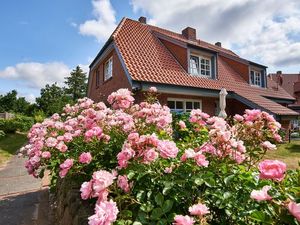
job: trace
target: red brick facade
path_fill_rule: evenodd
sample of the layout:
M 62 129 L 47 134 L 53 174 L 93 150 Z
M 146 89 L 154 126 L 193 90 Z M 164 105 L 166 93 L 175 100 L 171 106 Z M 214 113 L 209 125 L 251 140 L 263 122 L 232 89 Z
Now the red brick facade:
M 131 86 L 126 75 L 124 70 L 122 67 L 121 63 L 115 50 L 112 50 L 107 56 L 96 65 L 90 73 L 89 92 L 89 98 L 90 98 L 97 102 L 102 101 L 106 102 L 108 95 L 117 90 L 121 88 L 127 88 L 131 90 Z M 113 57 L 113 62 L 112 77 L 104 82 L 104 66 L 105 62 L 111 57 Z M 98 87 L 96 83 L 97 69 L 99 72 L 99 85 Z

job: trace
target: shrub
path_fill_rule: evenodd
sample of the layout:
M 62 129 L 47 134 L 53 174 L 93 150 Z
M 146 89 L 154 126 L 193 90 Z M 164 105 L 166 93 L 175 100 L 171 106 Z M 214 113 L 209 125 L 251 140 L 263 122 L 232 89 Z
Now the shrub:
M 0 130 L 0 138 L 4 137 L 5 136 L 5 132 L 2 130 Z
M 168 107 L 162 106 L 154 101 L 155 89 L 151 89 L 150 101 L 134 105 L 133 98 L 128 90 L 122 89 L 111 94 L 108 99 L 113 108 L 107 108 L 104 103 L 94 103 L 89 99 L 81 99 L 73 106 L 67 105 L 61 115 L 55 114 L 50 118 L 33 126 L 28 135 L 30 144 L 21 149 L 29 158 L 25 165 L 29 173 L 36 177 L 43 174 L 44 168 L 51 171 L 53 186 L 58 177 L 71 179 L 81 184 L 81 199 L 95 203 L 95 214 L 89 217 L 89 224 L 170 224 L 186 225 L 192 224 L 299 224 L 299 193 L 300 189 L 299 170 L 287 171 L 285 164 L 277 160 L 261 160 L 265 153 L 276 149 L 275 143 L 282 141 L 279 133 L 280 125 L 272 116 L 259 110 L 246 110 L 244 115 L 235 115 L 231 125 L 221 118 L 210 116 L 200 110 L 194 110 L 188 115 L 174 116 L 174 122 Z
M 31 128 L 34 123 L 34 119 L 30 117 L 20 115 L 16 115 L 14 118 L 10 119 L 0 119 L 0 129 L 4 131 L 6 133 L 13 133 L 17 131 L 21 131 L 22 132 L 27 131 Z
M 292 134 L 291 132 L 291 137 L 294 138 L 299 138 L 300 136 L 300 134 L 297 132 L 293 132 Z

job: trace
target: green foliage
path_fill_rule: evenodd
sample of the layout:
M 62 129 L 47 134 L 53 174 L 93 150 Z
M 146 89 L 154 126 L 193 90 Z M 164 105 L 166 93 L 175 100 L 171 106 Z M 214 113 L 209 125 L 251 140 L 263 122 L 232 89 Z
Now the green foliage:
M 87 76 L 79 66 L 77 66 L 70 74 L 70 76 L 65 78 L 66 79 L 65 83 L 67 86 L 66 90 L 65 90 L 67 95 L 68 94 L 72 96 L 72 99 L 74 102 L 83 97 L 86 96 L 87 86 Z
M 52 115 L 52 114 L 61 112 L 63 108 L 66 104 L 71 102 L 71 98 L 66 95 L 64 88 L 59 87 L 56 82 L 55 83 L 51 85 L 47 84 L 44 89 L 42 88 L 40 93 L 40 97 L 36 98 L 36 101 L 39 108 L 41 110 L 48 116 Z
M 16 115 L 14 118 L 10 119 L 0 119 L 0 129 L 6 133 L 15 133 L 16 131 L 20 131 L 22 132 L 27 131 L 31 128 L 34 123 L 34 119 L 31 117 L 24 116 L 20 115 Z
M 42 110 L 38 110 L 33 113 L 34 120 L 36 123 L 40 123 L 43 122 L 43 121 L 46 117 L 44 112 Z
M 11 90 L 13 91 L 9 92 L 5 95 L 0 95 L 0 112 L 7 112 L 20 113 L 25 115 L 29 115 L 30 111 L 31 105 L 30 103 L 26 101 L 24 97 L 17 97 L 18 94 L 16 90 Z
M 0 130 L 0 138 L 4 137 L 5 136 L 5 132 L 2 130 Z

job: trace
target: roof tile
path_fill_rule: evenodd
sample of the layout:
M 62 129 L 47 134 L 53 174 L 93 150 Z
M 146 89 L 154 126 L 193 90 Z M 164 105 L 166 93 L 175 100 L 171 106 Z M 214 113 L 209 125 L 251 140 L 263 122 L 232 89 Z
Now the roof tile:
M 112 36 L 128 70 L 133 80 L 159 83 L 218 90 L 225 88 L 229 91 L 234 92 L 258 105 L 263 108 L 266 106 L 269 111 L 279 115 L 297 115 L 297 113 L 265 97 L 269 97 L 285 99 L 294 99 L 288 93 L 281 88 L 277 90 L 270 88 L 258 88 L 250 86 L 239 74 L 220 57 L 218 59 L 218 78 L 215 80 L 192 75 L 186 72 L 162 43 L 155 34 L 157 32 L 186 43 L 195 45 L 229 55 L 238 58 L 240 57 L 230 50 L 210 44 L 201 40 L 193 41 L 188 40 L 180 34 L 150 25 L 140 23 L 136 21 L 125 18 L 121 23 Z

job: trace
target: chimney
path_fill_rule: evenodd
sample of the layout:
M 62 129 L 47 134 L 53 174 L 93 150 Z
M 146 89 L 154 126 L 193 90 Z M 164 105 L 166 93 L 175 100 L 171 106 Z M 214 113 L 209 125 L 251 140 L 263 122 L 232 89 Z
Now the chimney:
M 188 40 L 192 40 L 195 41 L 196 39 L 196 29 L 189 27 L 188 27 L 183 30 L 182 31 L 182 35 L 188 39 Z
M 216 42 L 215 45 L 219 47 L 223 47 L 222 46 L 221 42 Z
M 140 23 L 147 24 L 147 18 L 143 16 L 139 17 L 138 21 L 139 21 Z

